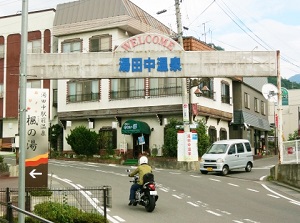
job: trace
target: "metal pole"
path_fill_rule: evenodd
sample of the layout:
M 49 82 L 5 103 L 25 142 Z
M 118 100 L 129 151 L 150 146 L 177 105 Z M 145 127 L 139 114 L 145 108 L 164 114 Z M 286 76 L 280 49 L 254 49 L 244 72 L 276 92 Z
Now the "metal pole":
M 26 132 L 26 93 L 27 71 L 27 52 L 28 30 L 28 0 L 22 0 L 22 14 L 21 37 L 21 59 L 20 82 L 20 87 L 19 91 L 20 97 L 20 103 L 19 108 L 20 116 L 19 114 L 20 122 L 20 132 L 19 163 L 19 182 L 18 203 L 18 207 L 23 210 L 25 209 L 25 156 L 26 152 L 25 148 Z M 23 214 L 19 211 L 18 218 L 18 223 L 24 223 L 25 219 Z
M 187 90 L 187 82 L 186 78 L 182 78 L 181 80 L 182 90 L 182 98 L 183 114 L 184 132 L 190 132 L 189 122 L 190 120 L 189 115 L 189 100 Z M 182 35 L 183 35 L 181 19 L 181 15 L 180 11 L 179 0 L 175 0 L 176 16 L 177 27 L 178 37 L 178 41 L 179 43 L 182 47 L 183 49 L 183 39 Z
M 278 136 L 277 134 L 278 139 L 279 157 L 279 164 L 281 164 L 283 160 L 283 133 L 282 128 L 283 130 L 282 121 L 282 100 L 281 85 L 280 66 L 280 51 L 277 51 L 277 78 L 278 96 L 278 131 L 277 129 Z

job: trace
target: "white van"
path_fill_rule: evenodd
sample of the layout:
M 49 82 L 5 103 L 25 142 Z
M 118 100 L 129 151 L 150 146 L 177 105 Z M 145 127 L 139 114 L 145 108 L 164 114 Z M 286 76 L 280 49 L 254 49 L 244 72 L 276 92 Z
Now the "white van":
M 251 148 L 250 141 L 243 139 L 232 139 L 230 140 L 222 140 L 214 142 L 204 155 L 201 157 L 200 164 L 200 171 L 202 174 L 206 174 L 209 172 L 219 172 L 224 176 L 228 174 L 230 170 L 235 169 L 244 168 L 246 172 L 250 172 L 253 166 L 253 154 Z

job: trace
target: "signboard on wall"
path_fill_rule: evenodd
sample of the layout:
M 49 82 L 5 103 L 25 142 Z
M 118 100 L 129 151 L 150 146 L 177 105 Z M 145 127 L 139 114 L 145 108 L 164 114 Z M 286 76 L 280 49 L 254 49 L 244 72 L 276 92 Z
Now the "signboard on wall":
M 181 131 L 177 133 L 177 138 L 178 142 L 177 149 L 177 160 L 180 161 L 198 161 L 198 136 L 196 132 L 187 132 Z
M 82 78 L 149 78 L 153 77 L 162 78 L 189 78 L 194 77 L 198 78 L 200 73 L 202 77 L 234 77 L 242 75 L 245 76 L 277 76 L 277 51 L 186 51 L 174 40 L 167 36 L 155 33 L 143 33 L 129 38 L 119 45 L 114 52 L 96 52 L 73 54 L 75 53 L 45 54 L 27 54 L 27 69 L 30 74 L 29 79 L 59 79 Z
M 26 102 L 27 106 L 26 119 L 26 145 L 25 174 L 25 187 L 48 187 L 48 131 L 49 109 L 49 89 L 36 89 L 32 88 L 27 90 L 27 95 Z

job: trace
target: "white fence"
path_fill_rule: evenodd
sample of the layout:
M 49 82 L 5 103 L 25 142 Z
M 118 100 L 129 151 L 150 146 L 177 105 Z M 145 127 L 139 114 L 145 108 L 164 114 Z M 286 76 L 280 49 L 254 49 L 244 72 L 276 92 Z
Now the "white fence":
M 299 164 L 300 162 L 300 140 L 295 140 L 293 141 L 287 141 L 283 142 L 283 148 L 282 161 L 283 165 L 285 163 L 293 163 Z

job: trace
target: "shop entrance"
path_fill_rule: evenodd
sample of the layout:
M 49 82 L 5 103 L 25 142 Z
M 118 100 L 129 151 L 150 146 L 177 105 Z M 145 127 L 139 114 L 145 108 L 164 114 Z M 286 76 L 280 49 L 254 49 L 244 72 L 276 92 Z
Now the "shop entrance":
M 149 147 L 149 135 L 147 134 L 133 134 L 133 158 L 138 159 L 141 154 L 150 154 Z M 142 138 L 144 139 L 141 139 Z

